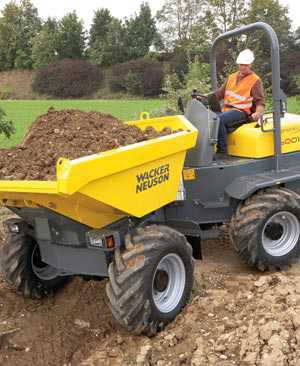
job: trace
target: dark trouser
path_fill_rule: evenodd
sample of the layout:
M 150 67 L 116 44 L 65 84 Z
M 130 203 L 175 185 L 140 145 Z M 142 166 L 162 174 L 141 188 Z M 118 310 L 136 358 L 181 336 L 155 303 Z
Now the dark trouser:
M 218 152 L 225 153 L 227 152 L 227 129 L 228 127 L 232 127 L 236 124 L 237 126 L 240 122 L 241 124 L 247 121 L 247 117 L 245 113 L 236 109 L 234 109 L 224 112 L 217 112 L 218 117 L 219 115 L 220 120 L 218 136 Z

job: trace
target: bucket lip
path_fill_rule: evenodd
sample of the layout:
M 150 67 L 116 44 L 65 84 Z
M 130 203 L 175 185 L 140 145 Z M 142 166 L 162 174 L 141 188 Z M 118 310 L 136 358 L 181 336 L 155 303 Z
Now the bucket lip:
M 27 180 L 29 181 L 19 180 L 14 181 L 4 180 L 0 180 L 0 192 L 10 192 L 35 193 L 52 194 L 57 193 L 58 189 L 58 186 L 57 181 L 41 181 L 37 180 L 33 181 Z

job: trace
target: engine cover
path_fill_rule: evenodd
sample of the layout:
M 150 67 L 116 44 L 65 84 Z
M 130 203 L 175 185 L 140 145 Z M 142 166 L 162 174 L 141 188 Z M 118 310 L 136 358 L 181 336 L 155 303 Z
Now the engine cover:
M 260 127 L 256 127 L 257 122 L 244 124 L 232 133 L 228 134 L 228 155 L 240 157 L 253 158 L 265 158 L 274 155 L 274 141 L 273 132 L 263 132 Z M 300 151 L 300 115 L 286 113 L 284 117 L 281 120 L 281 141 L 282 153 L 287 153 Z M 273 128 L 273 119 L 271 115 L 265 115 L 266 121 L 264 125 L 264 129 L 268 130 Z

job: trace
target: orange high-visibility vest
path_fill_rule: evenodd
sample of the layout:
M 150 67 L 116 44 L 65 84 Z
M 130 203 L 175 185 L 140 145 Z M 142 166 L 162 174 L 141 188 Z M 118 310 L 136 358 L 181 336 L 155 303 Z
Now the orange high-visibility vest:
M 252 73 L 246 76 L 237 83 L 237 77 L 240 72 L 236 72 L 229 76 L 226 84 L 223 111 L 226 111 L 235 108 L 242 110 L 249 114 L 251 113 L 251 109 L 253 102 L 253 97 L 251 97 L 251 89 L 260 78 L 254 73 Z

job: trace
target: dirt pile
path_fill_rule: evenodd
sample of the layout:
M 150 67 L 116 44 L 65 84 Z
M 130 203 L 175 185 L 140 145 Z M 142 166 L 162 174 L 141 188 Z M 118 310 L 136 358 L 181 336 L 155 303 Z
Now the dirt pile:
M 170 134 L 172 133 L 171 128 L 166 128 L 158 133 L 153 127 L 148 127 L 143 131 L 136 127 L 127 125 L 110 115 L 103 114 L 98 112 L 85 112 L 77 110 L 66 110 L 58 111 L 51 107 L 47 114 L 40 116 L 33 124 L 20 146 L 12 149 L 0 149 L 0 179 L 13 180 L 55 180 L 56 173 L 55 172 L 57 160 L 61 157 L 73 159 L 88 155 L 105 151 Z
M 222 240 L 203 242 L 204 261 L 196 261 L 196 277 L 198 285 L 195 287 L 191 301 L 173 323 L 155 337 L 150 339 L 129 334 L 115 322 L 106 304 L 105 282 L 86 282 L 78 278 L 74 279 L 66 288 L 54 297 L 40 301 L 24 300 L 5 287 L 0 278 L 0 365 L 13 366 L 41 365 L 88 366 L 96 365 L 127 366 L 234 366 L 299 366 L 300 355 L 300 264 L 279 273 L 260 274 L 251 270 L 238 259 L 223 237 Z M 12 330 L 16 333 L 6 334 Z M 1 341 L 1 331 L 4 335 Z

